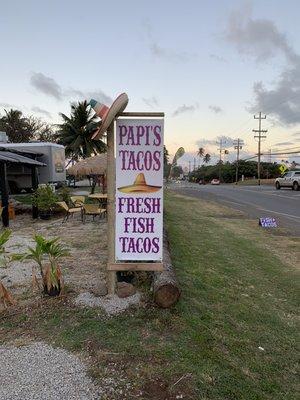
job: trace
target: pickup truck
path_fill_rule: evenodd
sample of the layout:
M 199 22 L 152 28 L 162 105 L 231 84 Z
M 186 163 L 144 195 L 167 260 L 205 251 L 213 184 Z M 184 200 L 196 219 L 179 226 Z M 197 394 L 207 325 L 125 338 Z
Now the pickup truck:
M 286 173 L 280 177 L 275 179 L 275 186 L 278 191 L 281 187 L 289 187 L 293 189 L 294 190 L 299 190 L 300 188 L 300 171 L 295 170 L 297 171 L 290 171 Z

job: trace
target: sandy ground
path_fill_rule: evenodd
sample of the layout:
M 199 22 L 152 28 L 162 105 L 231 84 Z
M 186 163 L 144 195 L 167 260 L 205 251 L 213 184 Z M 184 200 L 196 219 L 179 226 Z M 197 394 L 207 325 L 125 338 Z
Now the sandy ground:
M 33 245 L 33 235 L 37 233 L 49 238 L 59 236 L 61 240 L 69 249 L 71 255 L 61 260 L 61 265 L 66 285 L 68 289 L 78 293 L 85 292 L 91 292 L 97 295 L 103 294 L 103 285 L 105 285 L 105 267 L 107 260 L 107 224 L 105 219 L 87 219 L 85 224 L 82 223 L 80 217 L 76 216 L 62 225 L 62 217 L 55 217 L 48 221 L 34 220 L 28 214 L 18 215 L 15 220 L 11 222 L 11 226 L 12 234 L 6 246 L 6 251 L 11 254 L 25 251 L 28 246 Z M 13 294 L 19 294 L 30 289 L 33 261 L 19 262 L 13 261 L 6 267 L 0 269 L 0 278 L 5 285 L 10 289 Z

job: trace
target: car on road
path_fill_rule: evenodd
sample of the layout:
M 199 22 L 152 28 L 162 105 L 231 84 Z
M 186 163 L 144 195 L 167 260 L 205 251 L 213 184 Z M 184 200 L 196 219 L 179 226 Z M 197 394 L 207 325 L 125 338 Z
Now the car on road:
M 215 178 L 216 179 L 212 179 L 211 184 L 212 185 L 220 185 L 220 180 Z
M 280 177 L 275 179 L 275 186 L 278 191 L 281 187 L 289 187 L 293 189 L 294 190 L 299 190 L 300 188 L 300 171 L 289 171 Z

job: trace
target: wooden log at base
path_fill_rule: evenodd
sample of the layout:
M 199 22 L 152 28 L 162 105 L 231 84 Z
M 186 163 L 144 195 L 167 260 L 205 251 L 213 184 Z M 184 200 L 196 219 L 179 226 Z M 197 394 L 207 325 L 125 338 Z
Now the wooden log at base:
M 169 249 L 169 244 L 166 231 L 164 231 L 163 238 L 163 260 L 164 270 L 161 272 L 155 272 L 153 276 L 153 284 L 154 300 L 156 304 L 163 308 L 168 308 L 175 304 L 178 300 L 181 293 L 178 282 L 176 278 L 175 272 L 172 265 L 171 260 Z

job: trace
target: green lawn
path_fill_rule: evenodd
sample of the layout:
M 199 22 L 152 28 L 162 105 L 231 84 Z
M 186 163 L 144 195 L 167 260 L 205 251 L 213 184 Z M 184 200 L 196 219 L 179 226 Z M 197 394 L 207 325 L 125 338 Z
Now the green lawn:
M 296 265 L 292 258 L 274 255 L 276 243 L 282 245 L 282 251 L 299 251 L 299 239 L 276 236 L 260 228 L 239 214 L 206 202 L 168 193 L 165 202 L 165 217 L 171 246 L 173 261 L 182 289 L 181 301 L 171 310 L 157 309 L 149 299 L 144 307 L 110 319 L 97 311 L 77 309 L 67 301 L 47 301 L 0 321 L 0 342 L 29 335 L 75 351 L 80 350 L 89 355 L 92 361 L 91 374 L 96 379 L 101 379 L 106 373 L 104 367 L 113 362 L 124 372 L 134 388 L 124 394 L 124 399 L 135 399 L 135 391 L 144 390 L 143 399 L 175 399 L 182 394 L 184 399 L 227 400 L 297 399 L 297 361 L 299 354 L 296 347 L 299 340 L 297 325 L 297 309 L 299 303 Z

